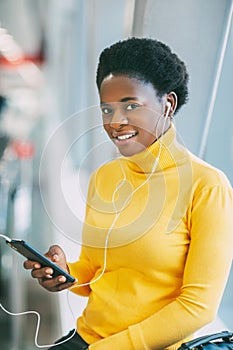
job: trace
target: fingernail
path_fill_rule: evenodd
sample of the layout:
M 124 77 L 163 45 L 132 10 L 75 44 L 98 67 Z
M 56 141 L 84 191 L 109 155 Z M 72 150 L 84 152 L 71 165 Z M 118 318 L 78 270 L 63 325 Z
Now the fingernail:
M 51 275 L 53 274 L 53 270 L 50 268 L 49 268 L 45 270 L 45 273 Z
M 67 279 L 63 276 L 61 277 L 59 277 L 58 280 L 60 282 L 65 282 L 66 280 Z
M 54 254 L 53 256 L 53 260 L 58 261 L 59 259 L 57 254 Z
M 36 263 L 35 265 L 34 263 L 34 268 L 37 268 L 35 269 L 40 268 L 40 264 Z

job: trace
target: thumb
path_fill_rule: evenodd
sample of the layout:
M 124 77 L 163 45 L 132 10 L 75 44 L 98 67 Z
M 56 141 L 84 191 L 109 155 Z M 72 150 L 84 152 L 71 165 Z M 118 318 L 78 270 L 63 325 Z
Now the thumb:
M 50 259 L 55 263 L 57 264 L 63 269 L 68 272 L 69 270 L 67 266 L 66 257 L 64 252 L 60 246 L 56 245 L 52 245 L 49 249 L 48 254 L 47 252 L 49 259 Z
M 65 261 L 66 259 L 65 260 L 65 255 L 62 249 L 57 245 L 52 245 L 49 249 L 49 250 L 45 255 L 54 262 Z

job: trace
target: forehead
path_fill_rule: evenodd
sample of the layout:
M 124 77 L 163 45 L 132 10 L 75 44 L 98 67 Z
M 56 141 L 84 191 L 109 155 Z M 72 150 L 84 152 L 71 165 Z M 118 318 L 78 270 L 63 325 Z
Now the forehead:
M 111 74 L 105 78 L 102 82 L 100 89 L 100 96 L 101 102 L 119 102 L 125 99 L 130 97 L 135 98 L 141 100 L 145 100 L 148 102 L 154 103 L 158 99 L 156 91 L 151 83 L 146 83 L 138 79 L 129 77 L 125 75 L 119 75 L 115 76 Z

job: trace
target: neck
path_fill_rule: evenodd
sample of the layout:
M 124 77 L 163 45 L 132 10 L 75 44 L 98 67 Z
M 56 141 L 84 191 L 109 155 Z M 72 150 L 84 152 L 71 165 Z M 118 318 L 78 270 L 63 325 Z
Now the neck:
M 171 124 L 167 131 L 162 135 L 151 145 L 143 151 L 134 155 L 130 157 L 122 157 L 121 159 L 126 161 L 126 166 L 131 170 L 138 173 L 150 173 L 155 172 L 162 171 L 166 168 L 175 166 L 179 158 L 184 156 L 184 151 L 184 147 L 177 142 L 176 138 L 176 134 L 175 125 Z

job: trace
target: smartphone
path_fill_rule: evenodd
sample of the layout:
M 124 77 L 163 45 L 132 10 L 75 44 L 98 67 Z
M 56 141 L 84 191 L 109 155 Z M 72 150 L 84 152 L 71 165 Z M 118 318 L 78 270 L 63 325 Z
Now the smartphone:
M 75 278 L 62 269 L 56 264 L 51 261 L 51 260 L 47 258 L 41 253 L 35 249 L 23 240 L 12 239 L 11 241 L 6 241 L 7 245 L 25 257 L 29 260 L 37 262 L 43 267 L 51 267 L 53 270 L 53 277 L 57 276 L 62 275 L 66 277 L 66 282 L 70 282 L 73 283 L 75 282 Z

